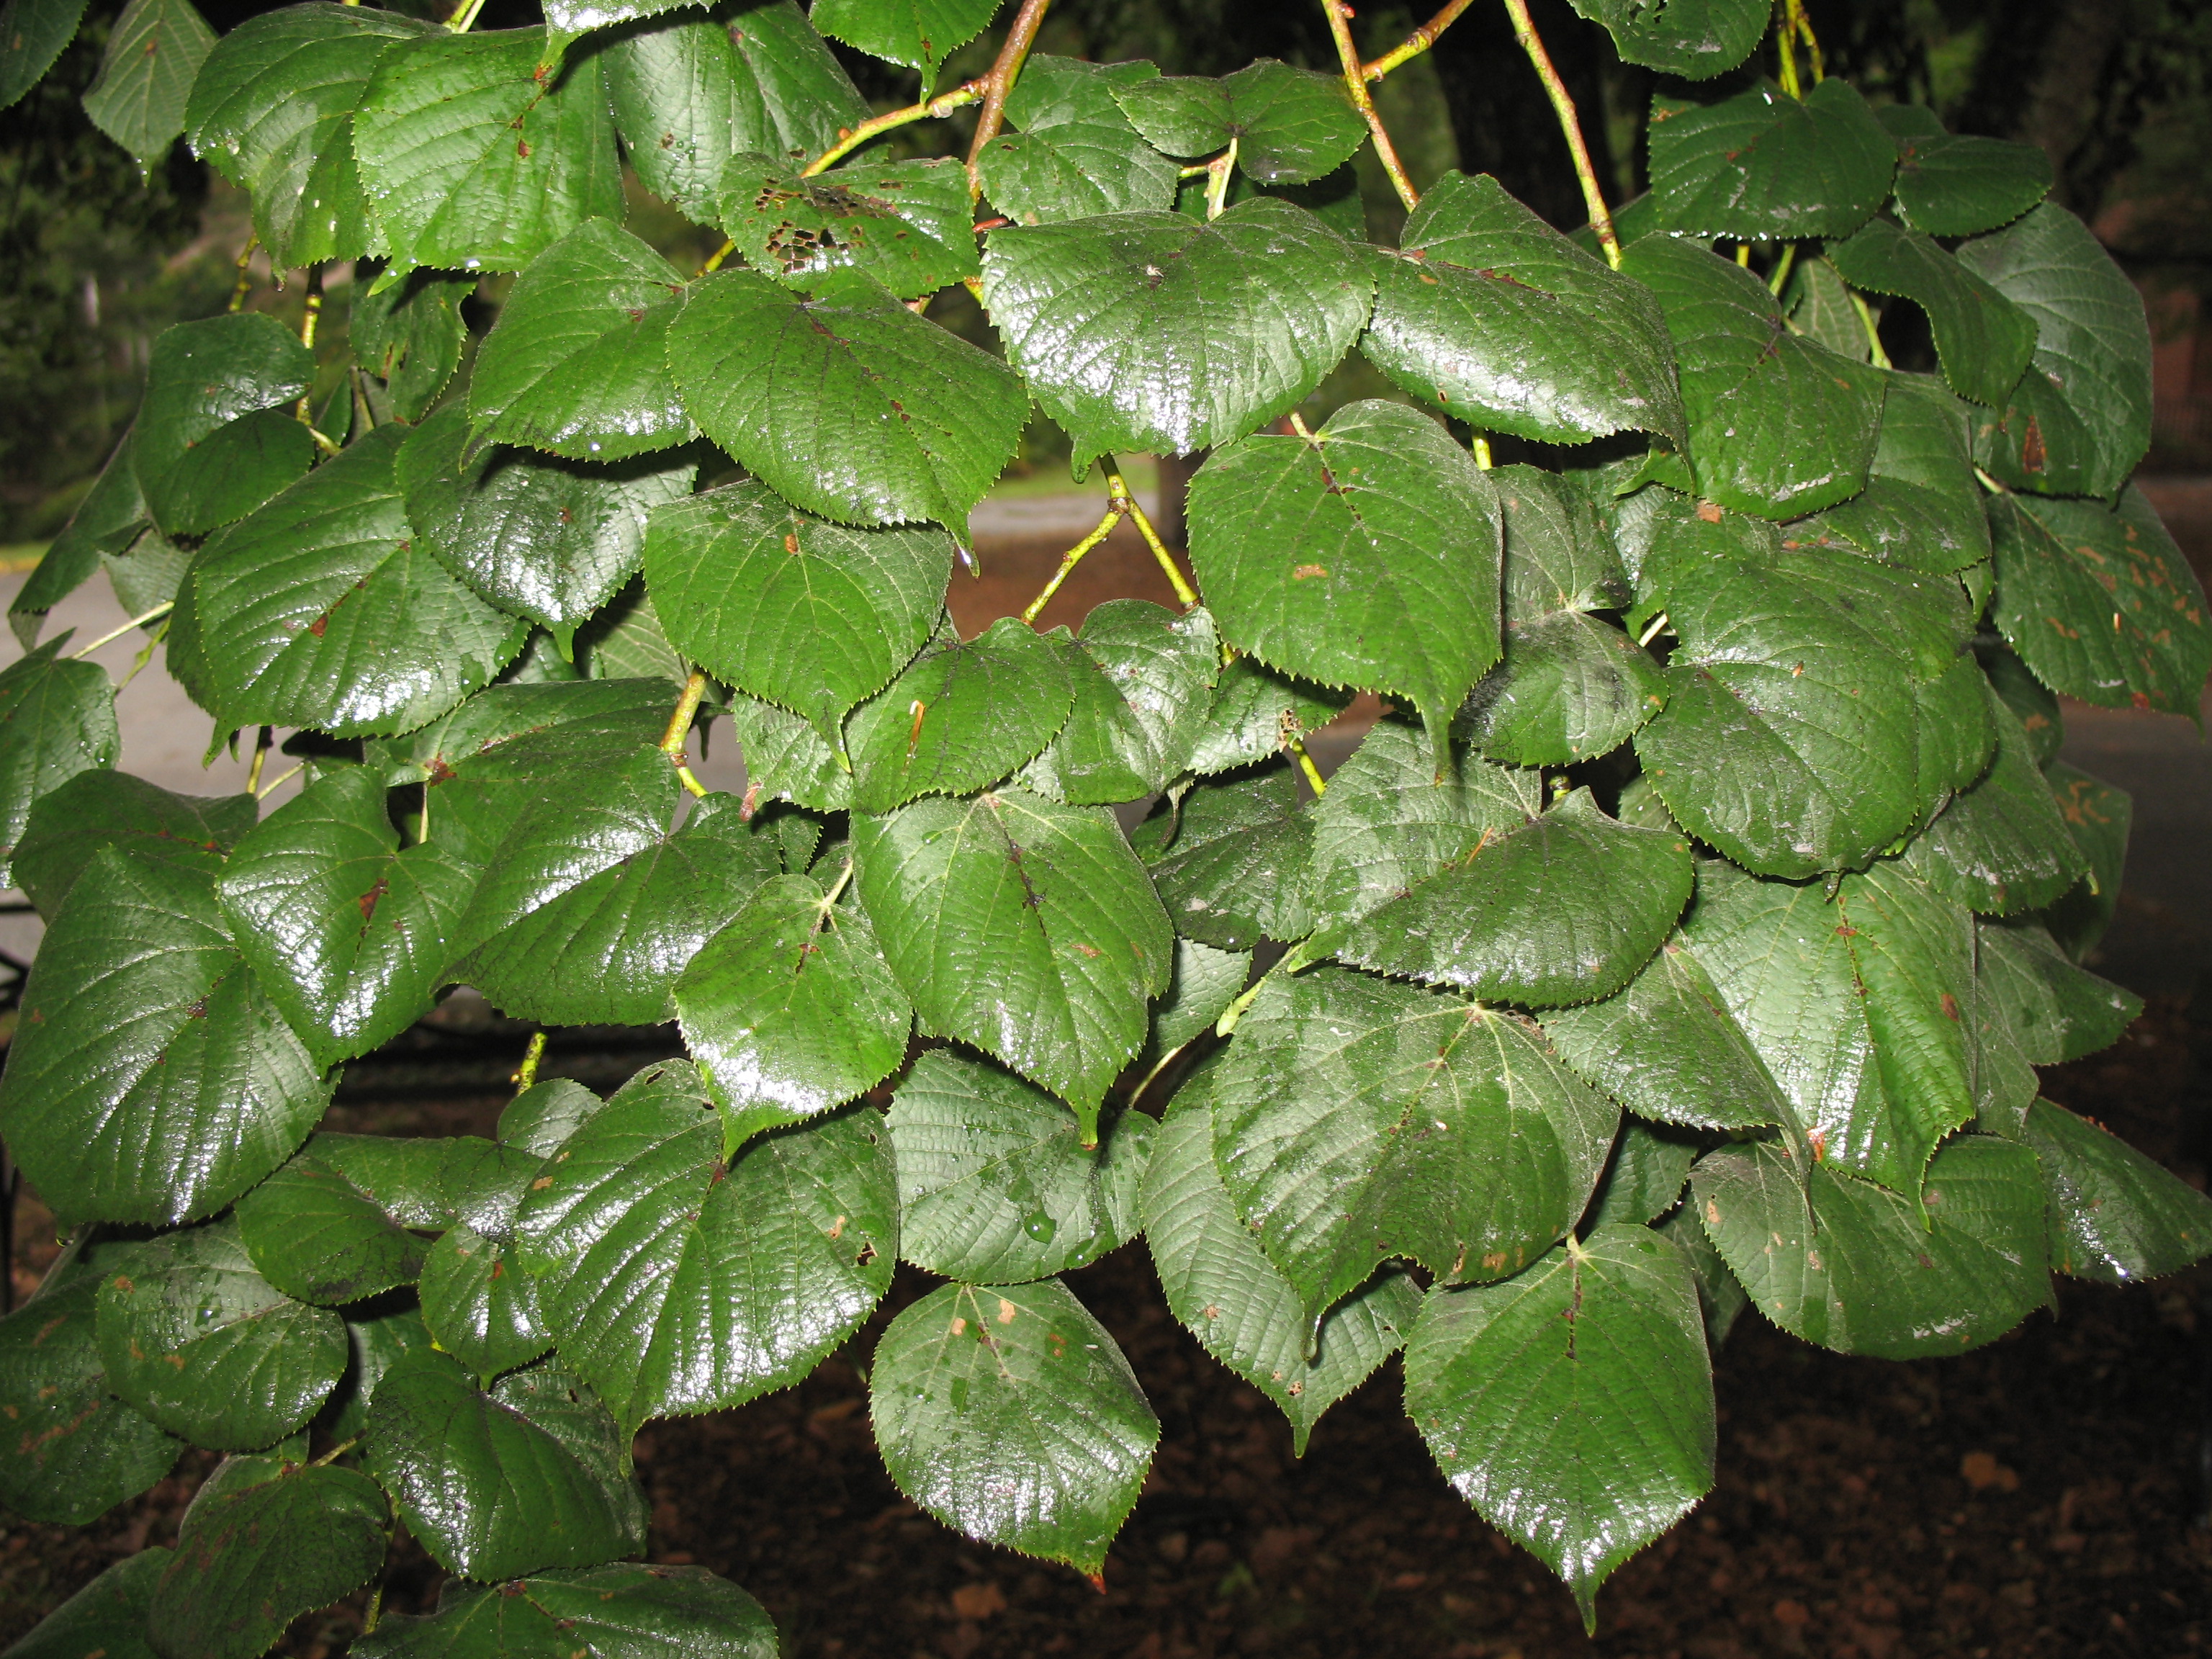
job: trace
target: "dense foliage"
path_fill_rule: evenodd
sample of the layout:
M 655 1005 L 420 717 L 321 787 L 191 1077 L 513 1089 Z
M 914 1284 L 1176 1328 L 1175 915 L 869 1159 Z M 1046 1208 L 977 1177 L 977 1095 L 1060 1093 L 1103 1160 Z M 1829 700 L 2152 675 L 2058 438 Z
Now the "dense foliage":
M 1999 1336 L 2048 1298 L 2051 1272 L 2132 1281 L 2212 1249 L 2212 1202 L 2039 1095 L 2035 1070 L 2112 1042 L 2137 1004 L 2079 964 L 2112 914 L 2129 802 L 2057 759 L 2059 694 L 2194 716 L 2212 653 L 2199 586 L 2128 477 L 2148 441 L 2148 337 L 2135 291 L 2049 188 L 2044 158 L 1826 80 L 1796 7 L 1576 0 L 1629 60 L 1659 70 L 1648 193 L 1612 215 L 1582 159 L 1590 227 L 1563 236 L 1483 174 L 1413 189 L 1367 92 L 1459 12 L 1364 67 L 1334 0 L 1340 77 L 1264 59 L 1220 80 L 1030 54 L 1044 0 L 1024 3 L 989 75 L 940 90 L 938 67 L 994 21 L 992 0 L 546 3 L 544 27 L 480 32 L 366 7 L 297 4 L 215 38 L 185 0 L 131 0 L 87 107 L 143 160 L 179 135 L 252 196 L 257 235 L 282 268 L 359 260 L 346 374 L 319 408 L 315 341 L 241 307 L 164 333 L 131 434 L 16 604 L 18 633 L 104 568 L 221 737 L 290 731 L 305 787 L 282 805 L 178 796 L 121 771 L 111 683 L 51 639 L 0 675 L 0 858 L 49 921 L 0 1091 L 0 1133 L 70 1235 L 36 1298 L 0 1323 L 0 1503 L 28 1517 L 81 1523 L 147 1489 L 191 1445 L 225 1451 L 177 1540 L 107 1571 L 16 1651 L 247 1656 L 378 1573 L 396 1522 L 453 1575 L 435 1612 L 375 1624 L 359 1655 L 770 1654 L 775 1632 L 744 1592 L 697 1569 L 651 1566 L 628 1441 L 648 1419 L 728 1407 L 799 1379 L 866 1321 L 902 1259 L 946 1281 L 894 1318 L 866 1363 L 885 1465 L 916 1504 L 974 1536 L 1098 1574 L 1160 1432 L 1130 1366 L 1058 1276 L 1142 1234 L 1175 1316 L 1308 1434 L 1328 1407 L 1403 1347 L 1407 1409 L 1449 1481 L 1580 1601 L 1708 1490 L 1715 1443 L 1710 1351 L 1744 1308 L 1839 1352 L 1938 1356 Z M 1010 618 L 962 641 L 944 593 L 1035 405 L 1114 483 L 1103 532 L 1138 511 L 1115 457 L 1198 452 L 1181 610 L 1117 599 L 1072 634 Z M 651 1066 L 609 1098 L 530 1073 L 490 1139 L 394 1139 L 318 1130 L 340 1067 L 404 1030 L 456 982 L 540 1024 L 678 1023 L 691 1059 Z M 72 36 L 82 0 L 6 0 L 0 99 L 20 97 Z M 690 275 L 623 228 L 623 170 L 728 244 Z M 823 38 L 921 70 L 925 102 L 873 114 Z M 1358 689 L 1389 707 L 1326 784 L 1302 741 Z M 1370 244 L 1347 164 L 1371 144 L 1408 211 L 1396 247 Z M 742 797 L 706 792 L 684 757 L 706 720 L 727 720 L 748 766 Z M 1924 313 L 1940 373 L 1890 368 L 1873 307 L 1889 298 Z M 893 155 L 875 141 L 975 107 L 968 157 Z M 930 297 L 966 284 L 1004 356 L 933 322 Z M 459 307 L 487 271 L 517 274 L 473 355 Z M 1578 158 L 1575 113 L 1518 0 L 1506 4 Z M 1403 396 L 1313 401 L 1352 353 Z

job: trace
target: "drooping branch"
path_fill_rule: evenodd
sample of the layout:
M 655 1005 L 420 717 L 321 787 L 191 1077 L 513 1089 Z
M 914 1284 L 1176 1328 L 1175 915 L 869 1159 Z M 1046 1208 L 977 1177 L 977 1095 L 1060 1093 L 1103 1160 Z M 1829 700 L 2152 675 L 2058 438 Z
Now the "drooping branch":
M 1504 0 L 1514 31 L 1543 83 L 1562 128 L 1585 199 L 1590 223 L 1611 264 L 1617 269 L 1620 263 L 1620 249 L 1612 216 L 1604 199 L 1581 127 L 1576 106 L 1534 26 L 1525 0 Z
M 1378 157 L 1407 211 L 1418 206 L 1419 198 L 1398 156 L 1391 139 L 1368 90 L 1367 77 L 1348 26 L 1353 9 L 1343 0 L 1321 0 L 1337 49 L 1346 87 L 1353 103 L 1367 125 Z
M 983 149 L 1002 129 L 1006 101 L 1031 47 L 1050 0 L 1024 0 L 997 58 L 984 80 L 987 90 L 967 159 L 972 195 L 981 195 L 981 186 L 975 167 Z
M 1453 0 L 1412 33 L 1393 51 L 1364 66 L 1363 77 L 1369 82 L 1378 82 L 1398 67 L 1430 50 L 1438 37 L 1468 9 L 1474 0 Z

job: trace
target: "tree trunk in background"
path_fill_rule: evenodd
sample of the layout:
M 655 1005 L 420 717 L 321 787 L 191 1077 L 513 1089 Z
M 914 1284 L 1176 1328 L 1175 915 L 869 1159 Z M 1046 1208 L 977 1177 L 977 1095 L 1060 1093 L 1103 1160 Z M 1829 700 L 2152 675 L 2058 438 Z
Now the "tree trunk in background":
M 2045 149 L 2058 180 L 2053 196 L 2079 213 L 2093 215 L 2098 204 L 2074 199 L 2067 165 L 2084 138 L 2095 112 L 2099 89 L 2125 21 L 2124 8 L 2112 0 L 2069 0 L 2056 9 L 2042 46 L 2036 70 L 2016 128 L 2016 136 Z
M 1204 458 L 1203 453 L 1188 457 L 1161 456 L 1158 458 L 1158 507 L 1152 516 L 1154 526 L 1165 544 L 1181 549 L 1187 545 L 1185 507 L 1188 481 Z

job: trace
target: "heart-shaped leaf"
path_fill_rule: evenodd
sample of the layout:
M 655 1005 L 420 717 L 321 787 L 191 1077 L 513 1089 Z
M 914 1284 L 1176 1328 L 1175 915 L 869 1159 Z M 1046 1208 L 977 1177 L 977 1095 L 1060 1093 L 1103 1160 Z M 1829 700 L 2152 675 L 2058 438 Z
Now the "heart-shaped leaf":
M 1644 1226 L 1607 1225 L 1564 1246 L 1506 1284 L 1431 1291 L 1407 1340 L 1407 1408 L 1449 1481 L 1483 1516 L 1534 1553 L 1567 1583 L 1592 1627 L 1596 1589 L 1624 1560 L 1677 1522 L 1711 1487 L 1717 1433 L 1711 1374 L 1695 1283 L 1682 1254 Z
M 498 321 L 480 350 L 468 385 L 469 443 L 496 442 L 544 450 L 574 459 L 611 461 L 680 444 L 696 434 L 668 368 L 667 331 L 684 304 L 684 276 L 652 248 L 609 219 L 593 216 L 562 235 L 530 262 L 501 307 Z
M 854 714 L 844 735 L 854 775 L 854 804 L 863 811 L 884 812 L 925 794 L 959 794 L 988 787 L 1042 750 L 1067 721 L 1074 696 L 1069 666 L 1055 647 L 1016 618 L 1001 618 L 972 641 L 941 641 Z
M 1214 1158 L 1233 1202 L 1298 1297 L 1308 1334 L 1327 1310 L 1395 1256 L 1416 1261 L 1448 1283 L 1508 1277 L 1541 1255 L 1580 1216 L 1609 1152 L 1619 1111 L 1565 1068 L 1533 1025 L 1456 997 L 1322 966 L 1264 982 L 1213 1079 Z
M 430 1348 L 416 1348 L 392 1363 L 376 1388 L 368 1412 L 368 1465 L 416 1540 L 449 1571 L 481 1581 L 506 1580 L 547 1565 L 592 1565 L 643 1547 L 644 1505 L 633 1483 L 615 1467 L 623 1441 L 613 1420 L 588 1391 L 558 1373 L 518 1372 L 489 1393 L 480 1391 L 459 1360 Z
M 1249 951 L 1262 937 L 1286 942 L 1303 938 L 1313 927 L 1306 882 L 1314 837 L 1313 816 L 1303 808 L 1291 773 L 1280 764 L 1231 781 L 1200 782 L 1177 800 L 1164 799 L 1130 838 L 1179 936 L 1230 951 Z
M 1044 793 L 1079 804 L 1108 804 L 1136 799 L 1158 792 L 1185 770 L 1212 704 L 1221 659 L 1211 614 L 1199 607 L 1180 616 L 1149 601 L 1117 599 L 1092 608 L 1065 655 L 1075 698 L 1066 725 L 1023 775 L 1025 783 Z
M 311 1151 L 296 1157 L 239 1201 L 235 1211 L 240 1238 L 258 1271 L 280 1291 L 301 1301 L 330 1306 L 355 1302 L 416 1279 L 425 1255 L 424 1243 L 408 1232 L 375 1200 Z
M 1159 1435 L 1158 1422 L 1126 1358 L 1107 1333 L 1057 1279 L 1000 1289 L 948 1284 L 901 1312 L 878 1341 L 870 1376 L 871 1414 L 886 1467 L 902 1492 L 948 1525 L 981 1540 L 1098 1575 L 1115 1534 L 1136 1500 Z
M 993 232 L 984 252 L 983 303 L 1008 353 L 1047 414 L 1070 434 L 1079 467 L 1103 451 L 1127 449 L 1184 454 L 1235 439 L 1297 404 L 1341 358 L 1367 321 L 1373 280 L 1348 245 L 1307 211 L 1274 197 L 1242 202 L 1208 222 L 1170 213 L 1129 213 Z
M 489 1239 L 464 1225 L 441 1235 L 424 1261 L 418 1286 L 422 1321 L 441 1349 L 454 1355 L 481 1378 L 489 1378 L 538 1358 L 551 1347 L 554 1336 L 543 1322 L 533 1280 L 520 1267 L 511 1243 Z
M 1168 210 L 1175 205 L 1178 168 L 1145 142 L 1115 100 L 1116 90 L 1158 75 L 1150 63 L 1099 64 L 1038 53 L 1028 58 L 1004 108 L 1007 125 L 976 157 L 977 170 L 985 192 L 1001 212 L 1024 224 L 1084 218 L 1107 212 Z
M 816 0 L 810 14 L 814 26 L 827 34 L 887 62 L 921 70 L 925 86 L 934 82 L 939 63 L 981 32 L 998 9 L 998 0 Z
M 762 154 L 732 157 L 718 184 L 719 220 L 753 269 L 805 289 L 835 270 L 864 270 L 901 300 L 916 298 L 978 276 L 980 267 L 966 169 L 951 158 L 854 164 L 812 175 Z
M 185 125 L 188 97 L 198 72 L 216 41 L 213 32 L 188 0 L 131 0 L 111 28 L 100 74 L 82 98 L 85 110 L 98 128 L 131 153 L 144 170 L 161 160 Z
M 131 463 L 149 515 L 169 536 L 201 534 L 246 516 L 307 471 L 315 451 L 306 428 L 285 407 L 307 392 L 315 372 L 313 354 L 272 318 L 260 313 L 242 312 L 173 325 L 155 341 L 147 370 L 147 390 L 132 429 Z
M 739 690 L 798 712 L 829 742 L 838 742 L 844 716 L 865 698 L 884 687 L 926 643 L 940 614 L 954 555 L 951 538 L 937 528 L 858 530 L 820 520 L 792 507 L 760 483 L 745 481 L 665 506 L 653 515 L 646 540 L 647 580 L 664 628 L 678 651 Z
M 1221 667 L 1209 714 L 1187 764 L 1190 771 L 1203 776 L 1258 761 L 1280 751 L 1291 739 L 1301 738 L 1339 716 L 1352 697 L 1349 689 L 1323 687 L 1285 675 L 1242 654 Z
M 358 1659 L 503 1659 L 506 1655 L 555 1654 L 580 1640 L 611 1656 L 659 1651 L 682 1653 L 689 1659 L 775 1659 L 780 1650 L 774 1622 L 751 1597 L 728 1582 L 697 1567 L 617 1562 L 575 1572 L 534 1573 L 501 1585 L 441 1594 L 436 1613 L 417 1616 L 388 1613 L 352 1644 Z
M 99 1294 L 97 1337 L 109 1383 L 124 1400 L 159 1425 L 196 1444 L 228 1449 L 264 1448 L 303 1425 L 338 1382 L 348 1358 L 344 1324 L 335 1313 L 287 1297 L 255 1270 L 234 1221 L 222 1221 L 150 1239 L 107 1272 Z
M 1107 1086 L 1145 1041 L 1146 1001 L 1165 988 L 1172 963 L 1172 932 L 1158 902 L 1110 812 L 1060 805 L 1008 787 L 967 801 L 927 798 L 884 817 L 855 814 L 853 836 L 860 892 L 894 975 L 908 993 L 926 1028 L 974 1043 L 1069 1102 L 1090 1139 Z
M 1210 1076 L 1218 1061 L 1204 1066 L 1182 1084 L 1154 1139 L 1142 1192 L 1146 1243 L 1170 1309 L 1211 1354 L 1272 1400 L 1291 1422 L 1294 1452 L 1302 1456 L 1314 1424 L 1401 1346 L 1420 1308 L 1420 1292 L 1403 1271 L 1387 1269 L 1323 1316 L 1314 1353 L 1308 1355 L 1309 1323 L 1293 1287 L 1267 1259 L 1237 1212 L 1214 1163 Z
M 40 80 L 75 36 L 84 10 L 84 0 L 8 0 L 0 29 L 0 111 L 11 106 Z
M 1993 1004 L 2020 1042 L 2028 1063 L 2051 1066 L 2083 1057 L 2112 1045 L 2142 1012 L 2142 1004 L 2136 995 L 2076 965 L 2059 951 L 2046 930 L 2030 920 L 2009 924 L 1983 922 L 1978 926 L 1976 955 L 1979 994 Z
M 1827 255 L 1847 282 L 1865 291 L 1909 297 L 1926 313 L 1946 380 L 1954 391 L 1981 404 L 2002 408 L 2035 350 L 2037 330 L 2033 318 L 1928 236 L 1875 218 L 1848 239 L 1829 243 Z
M 457 368 L 470 334 L 460 306 L 474 294 L 479 278 L 468 273 L 417 270 L 380 292 L 356 292 L 349 319 L 349 331 L 356 362 L 384 380 L 394 413 L 405 421 L 419 421 L 437 400 Z
M 152 1547 L 116 1561 L 47 1616 L 16 1644 L 16 1659 L 80 1659 L 80 1656 L 98 1652 L 112 1659 L 158 1659 L 147 1638 L 146 1624 L 153 1594 L 172 1552 L 164 1547 Z
M 1027 412 L 1027 396 L 1017 377 L 975 347 L 903 307 L 880 285 L 859 272 L 842 272 L 811 299 L 752 271 L 725 270 L 699 283 L 668 336 L 672 365 L 688 407 L 703 430 L 757 477 L 796 506 L 843 522 L 869 524 L 935 520 L 957 532 L 1013 454 Z
M 465 33 L 436 31 L 398 47 L 380 62 L 355 116 L 355 146 L 361 180 L 395 273 L 423 266 L 516 271 L 575 225 L 595 215 L 619 221 L 623 206 L 611 112 L 599 61 L 590 52 L 572 53 L 556 64 L 543 28 L 520 28 Z
M 1359 921 L 1334 946 L 1340 959 L 1381 972 L 1458 986 L 1478 998 L 1541 1007 L 1594 1000 L 1619 990 L 1644 967 L 1673 928 L 1694 885 L 1686 838 L 1620 823 L 1604 814 L 1587 789 L 1577 789 L 1559 805 L 1454 864 Z
M 1968 236 L 2008 223 L 2041 202 L 2055 181 L 2051 161 L 2039 144 L 1946 133 L 1932 112 L 1911 106 L 1889 106 L 1876 112 L 1897 137 L 1899 154 L 1894 190 L 1899 211 L 1911 228 L 1933 236 Z
M 1223 636 L 1278 669 L 1327 684 L 1352 684 L 1407 697 L 1420 712 L 1441 751 L 1443 727 L 1468 690 L 1497 658 L 1501 515 L 1494 488 L 1437 422 L 1401 405 L 1364 401 L 1340 410 L 1311 438 L 1255 435 L 1217 453 L 1192 481 L 1189 507 L 1192 559 Z
M 812 876 L 789 873 L 767 881 L 693 958 L 676 987 L 675 1001 L 684 1037 L 735 1136 L 777 1123 L 799 1122 L 853 1100 L 886 1079 L 904 1060 L 912 1018 L 911 1004 L 890 973 L 866 915 L 854 908 L 836 908 Z
M 331 1087 L 235 947 L 205 872 L 150 862 L 113 848 L 100 850 L 85 868 L 76 897 L 46 934 L 23 999 L 22 1015 L 0 1090 L 0 1133 L 47 1204 L 62 1217 L 169 1224 L 213 1213 L 289 1158 L 326 1107 Z
M 1750 54 L 1771 23 L 1771 9 L 1760 0 L 1671 0 L 1656 9 L 1640 0 L 1570 0 L 1579 15 L 1606 27 L 1622 60 L 1692 80 L 1709 79 L 1737 66 Z
M 1126 1110 L 1107 1122 L 1089 1146 L 1075 1115 L 1052 1097 L 996 1066 L 939 1050 L 923 1055 L 897 1089 L 888 1122 L 898 1170 L 902 1255 L 926 1270 L 977 1285 L 1021 1284 L 1083 1267 L 1133 1237 L 1139 1225 L 1139 1193 L 1153 1139 L 1153 1120 Z
M 896 1257 L 898 1209 L 890 1144 L 880 1118 L 866 1109 L 755 1139 L 729 1158 L 724 1124 L 690 1066 L 674 1061 L 635 1079 L 570 1137 L 532 1186 L 517 1222 L 517 1255 L 536 1281 L 539 1305 L 568 1364 L 596 1385 L 623 1422 L 728 1407 L 799 1380 L 861 1323 L 888 1287 Z
M 60 658 L 58 653 L 70 636 L 65 634 L 31 651 L 0 672 L 0 881 L 18 882 L 11 869 L 15 855 L 25 839 L 33 809 L 41 799 L 82 775 L 111 769 L 121 749 L 113 685 L 98 665 Z
M 1744 240 L 1847 237 L 1870 219 L 1888 196 L 1896 166 L 1896 144 L 1856 88 L 1838 78 L 1822 81 L 1800 99 L 1766 82 L 1715 103 L 1702 104 L 1661 94 L 1653 98 L 1650 133 L 1651 191 L 1662 227 L 1707 238 L 1725 236 Z
M 1346 94 L 1341 78 L 1288 65 L 1274 58 L 1261 58 L 1225 77 L 1172 76 L 1133 78 L 1114 88 L 1114 96 L 1145 140 L 1170 155 L 1191 157 L 1213 155 L 1236 142 L 1237 167 L 1260 184 L 1303 184 L 1323 177 L 1351 157 L 1365 136 L 1364 124 Z
M 2036 1154 L 2050 1197 L 2050 1245 L 2053 1267 L 2071 1276 L 2122 1285 L 2156 1277 L 2201 1261 L 2212 1249 L 2212 1200 L 2097 1125 L 2047 1101 L 2037 1100 L 2028 1113 L 2024 1139 Z
M 2063 809 L 2049 782 L 2038 769 L 2018 718 L 1991 696 L 1991 714 L 1998 732 L 1996 754 L 1986 774 L 1970 788 L 1955 796 L 1906 850 L 1902 864 L 1936 892 L 1982 914 L 2002 915 L 2040 909 L 2063 896 L 2088 866 L 2068 831 Z
M 1477 426 L 1554 442 L 1577 443 L 1632 428 L 1665 434 L 1679 449 L 1687 439 L 1665 321 L 1651 295 L 1552 229 L 1489 176 L 1454 173 L 1432 185 L 1405 225 L 1401 255 L 1376 257 L 1375 316 L 1360 347 L 1364 356 L 1406 391 L 1436 402 Z
M 1885 562 L 1934 574 L 1951 574 L 1990 556 L 1990 526 L 1972 467 L 1971 416 L 1964 404 L 1930 377 L 1891 374 L 1887 380 L 1880 436 L 1866 487 L 1858 495 L 1790 528 L 1785 544 L 1845 544 Z

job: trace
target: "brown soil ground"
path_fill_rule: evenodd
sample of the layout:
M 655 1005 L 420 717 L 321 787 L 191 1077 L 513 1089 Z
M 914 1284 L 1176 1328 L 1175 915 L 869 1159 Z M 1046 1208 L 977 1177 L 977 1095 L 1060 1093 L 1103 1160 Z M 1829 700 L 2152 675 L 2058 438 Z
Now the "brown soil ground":
M 1071 1277 L 1074 1289 L 1123 1345 L 1164 1424 L 1158 1460 L 1097 1592 L 1075 1575 L 959 1539 L 900 1499 L 872 1449 L 860 1376 L 840 1358 L 796 1389 L 726 1414 L 652 1425 L 637 1442 L 638 1470 L 653 1504 L 653 1558 L 706 1565 L 743 1583 L 774 1612 L 788 1655 L 810 1659 L 1182 1659 L 1249 1653 L 1349 1659 L 1492 1659 L 1976 1656 L 2163 1659 L 2212 1647 L 2212 1535 L 2200 1527 L 2212 1385 L 2212 1273 L 2203 1269 L 2133 1291 L 2064 1283 L 2053 1308 L 1992 1347 L 1952 1360 L 1904 1364 L 1822 1354 L 1747 1315 L 1715 1364 L 1721 1424 L 1717 1490 L 1690 1518 L 1620 1571 L 1600 1596 L 1601 1632 L 1584 1638 L 1566 1593 L 1450 1492 L 1401 1413 L 1395 1361 L 1322 1420 L 1302 1462 L 1279 1417 L 1168 1318 L 1140 1244 Z M 2099 1119 L 2201 1187 L 2212 1164 L 2212 986 L 2195 999 L 2157 1002 L 2115 1049 L 2046 1075 L 2050 1097 Z M 166 1541 L 212 1455 L 194 1454 L 151 1493 L 82 1530 L 0 1522 L 0 1643 L 12 1639 L 118 1555 Z M 496 1110 L 502 1049 L 464 1060 L 417 1033 L 353 1076 L 332 1126 L 401 1133 L 483 1131 Z M 1107 597 L 1172 597 L 1142 544 L 1125 530 L 1085 561 L 1042 620 L 1073 623 Z M 1059 557 L 1057 544 L 988 547 L 981 582 L 956 581 L 953 606 L 964 634 L 1028 602 Z M 570 1033 L 548 1065 L 604 1089 L 668 1048 L 612 1046 L 616 1033 Z M 361 1619 L 366 1595 L 296 1624 L 281 1650 L 299 1656 L 338 1653 Z M 386 1575 L 386 1606 L 416 1610 L 434 1601 L 439 1570 L 402 1539 Z M 34 1198 L 18 1214 L 26 1288 L 52 1246 Z M 925 1276 L 902 1268 L 890 1300 L 848 1352 L 863 1357 L 890 1315 L 929 1288 Z

